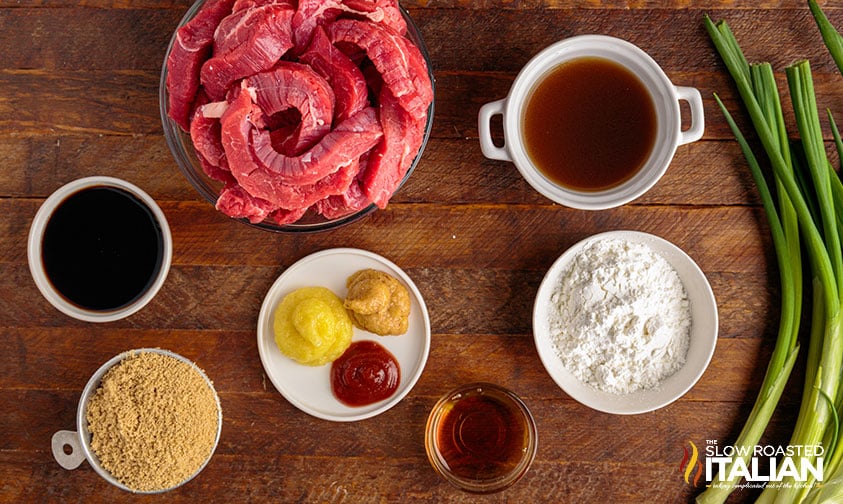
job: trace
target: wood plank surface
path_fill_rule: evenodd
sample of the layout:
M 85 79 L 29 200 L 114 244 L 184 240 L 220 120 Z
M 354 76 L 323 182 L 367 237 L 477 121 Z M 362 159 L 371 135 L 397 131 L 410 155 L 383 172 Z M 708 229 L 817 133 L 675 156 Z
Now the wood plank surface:
M 181 174 L 165 142 L 159 110 L 160 71 L 172 33 L 191 3 L 187 0 L 0 0 L 0 305 L 0 407 L 0 502 L 112 502 L 441 503 L 494 502 L 601 503 L 691 503 L 704 487 L 686 483 L 679 468 L 687 444 L 732 443 L 746 419 L 762 381 L 778 328 L 779 281 L 766 220 L 745 161 L 713 98 L 716 92 L 744 126 L 748 125 L 733 85 L 704 30 L 703 16 L 728 20 L 751 61 L 771 61 L 784 93 L 784 67 L 806 57 L 811 63 L 820 107 L 843 113 L 843 79 L 824 47 L 805 3 L 797 0 L 604 0 L 410 0 L 402 2 L 423 34 L 435 77 L 435 113 L 431 137 L 416 170 L 386 208 L 338 230 L 306 235 L 270 233 L 235 222 L 217 212 Z M 679 148 L 665 176 L 649 193 L 621 208 L 595 212 L 574 210 L 554 204 L 530 188 L 512 164 L 485 159 L 479 149 L 477 115 L 482 104 L 504 98 L 522 66 L 538 51 L 561 38 L 587 33 L 609 34 L 632 41 L 652 55 L 675 85 L 698 87 L 703 97 L 707 124 L 703 140 Z M 614 229 L 633 229 L 660 235 L 684 249 L 706 274 L 719 305 L 719 340 L 710 367 L 695 386 L 676 402 L 649 414 L 625 416 L 603 414 L 575 402 L 554 383 L 539 359 L 532 336 L 532 303 L 545 272 L 563 251 L 588 235 Z M 260 306 L 273 281 L 302 256 L 332 247 L 355 247 L 380 254 L 402 267 L 418 286 L 429 309 L 432 337 L 429 359 L 413 391 L 395 407 L 372 419 L 348 423 L 324 421 L 301 412 L 276 391 L 261 363 L 255 334 Z M 219 447 L 207 468 L 190 483 L 163 495 L 139 497 L 112 487 L 85 463 L 73 472 L 62 469 L 52 457 L 49 438 L 58 430 L 74 430 L 79 397 L 92 373 L 114 354 L 138 347 L 165 347 L 197 362 L 216 383 L 225 417 Z M 97 174 L 121 177 L 142 187 L 160 204 L 170 224 L 174 242 L 173 265 L 162 290 L 145 309 L 123 320 L 99 325 L 78 321 L 58 313 L 40 294 L 28 269 L 26 245 L 32 219 L 43 200 L 66 181 Z M 460 492 L 438 477 L 424 454 L 424 428 L 431 407 L 449 388 L 472 381 L 494 381 L 517 392 L 531 408 L 539 430 L 538 456 L 524 479 L 502 493 L 481 496 Z M 801 397 L 804 362 L 800 360 L 763 442 L 787 445 Z M 822 2 L 833 23 L 843 28 L 843 2 Z M 753 502 L 757 489 L 736 490 L 728 502 Z M 825 128 L 829 152 L 833 153 L 830 130 Z M 500 124 L 494 124 L 494 136 L 501 142 Z

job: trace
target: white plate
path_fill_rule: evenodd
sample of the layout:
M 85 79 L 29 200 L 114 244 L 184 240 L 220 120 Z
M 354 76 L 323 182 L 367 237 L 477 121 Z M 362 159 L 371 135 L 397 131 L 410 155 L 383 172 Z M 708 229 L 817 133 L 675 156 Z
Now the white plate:
M 429 317 L 425 303 L 419 291 L 407 274 L 392 262 L 372 252 L 349 248 L 337 248 L 321 251 L 307 256 L 293 264 L 282 273 L 269 290 L 261 307 L 257 330 L 257 343 L 263 367 L 276 389 L 292 404 L 304 412 L 321 419 L 345 422 L 361 420 L 375 416 L 389 409 L 402 400 L 416 383 L 425 365 L 429 352 L 431 335 Z M 346 279 L 355 272 L 367 268 L 376 269 L 390 274 L 400 281 L 410 292 L 411 304 L 408 332 L 399 336 L 379 336 L 354 327 L 353 341 L 370 340 L 378 342 L 395 356 L 400 366 L 401 380 L 397 391 L 388 399 L 362 407 L 349 407 L 338 401 L 332 393 L 330 379 L 330 364 L 314 367 L 303 365 L 283 355 L 275 344 L 273 330 L 273 313 L 285 295 L 301 287 L 319 286 L 328 288 L 342 299 L 347 294 Z
M 533 314 L 533 330 L 536 347 L 542 363 L 557 385 L 576 401 L 599 411 L 617 414 L 635 414 L 653 411 L 674 401 L 686 393 L 698 380 L 707 368 L 715 349 L 718 332 L 718 315 L 716 303 L 712 290 L 703 272 L 687 254 L 672 243 L 648 233 L 621 230 L 601 233 L 582 240 L 565 251 L 554 263 L 545 276 L 537 293 Z M 614 394 L 600 390 L 582 382 L 563 366 L 549 337 L 548 308 L 551 304 L 550 297 L 562 272 L 568 269 L 576 255 L 592 242 L 610 239 L 622 239 L 630 242 L 644 244 L 663 257 L 676 271 L 686 290 L 690 304 L 692 320 L 689 346 L 685 365 L 655 388 L 622 395 Z

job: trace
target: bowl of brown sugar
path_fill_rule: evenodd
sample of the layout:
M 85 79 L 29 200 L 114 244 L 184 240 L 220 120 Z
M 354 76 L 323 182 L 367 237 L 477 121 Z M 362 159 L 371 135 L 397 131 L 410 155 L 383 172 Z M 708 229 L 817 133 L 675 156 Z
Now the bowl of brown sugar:
M 85 459 L 99 475 L 113 485 L 133 493 L 161 493 L 179 487 L 194 478 L 209 462 L 218 443 L 222 424 L 222 413 L 218 397 L 211 381 L 195 363 L 173 352 L 155 348 L 144 348 L 121 353 L 105 363 L 94 374 L 82 392 L 77 412 L 77 431 L 62 430 L 55 433 L 52 439 L 52 449 L 55 460 L 65 469 L 76 469 Z

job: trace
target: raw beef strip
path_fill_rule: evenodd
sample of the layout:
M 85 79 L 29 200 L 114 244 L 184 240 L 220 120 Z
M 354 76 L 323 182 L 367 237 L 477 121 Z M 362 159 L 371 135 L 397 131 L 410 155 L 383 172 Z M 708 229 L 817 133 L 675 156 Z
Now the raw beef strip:
M 246 88 L 229 107 L 221 119 L 223 144 L 232 173 L 239 183 L 254 196 L 273 202 L 281 198 L 276 193 L 280 184 L 312 184 L 352 162 L 375 145 L 382 135 L 375 110 L 369 107 L 340 124 L 312 148 L 301 155 L 293 157 L 285 156 L 273 149 L 269 132 L 256 127 L 252 118 L 260 115 L 261 111 L 253 101 L 253 90 Z
M 220 211 L 226 215 L 235 218 L 245 218 L 254 223 L 258 223 L 266 219 L 277 207 L 264 200 L 254 197 L 241 187 L 235 183 L 228 183 L 222 190 L 215 206 Z
M 213 56 L 221 56 L 235 49 L 244 43 L 248 43 L 256 23 L 260 22 L 266 15 L 265 11 L 274 6 L 275 9 L 285 9 L 294 10 L 295 6 L 290 2 L 286 2 L 270 0 L 251 0 L 247 3 L 238 0 L 233 7 L 232 13 L 221 20 L 214 33 Z
M 376 109 L 368 107 L 340 124 L 321 139 L 319 143 L 303 154 L 295 157 L 284 156 L 273 149 L 270 143 L 265 140 L 268 136 L 264 132 L 256 131 L 252 134 L 253 152 L 256 159 L 279 177 L 284 182 L 292 184 L 310 184 L 334 172 L 371 149 L 383 136 L 377 117 Z
M 221 109 L 227 106 L 226 102 L 209 104 L 205 103 L 198 104 L 190 122 L 189 131 L 195 152 L 206 175 L 216 180 L 228 183 L 234 181 L 229 169 L 226 156 L 221 143 L 221 129 L 219 119 L 221 113 L 206 114 L 206 109 Z M 200 92 L 196 102 L 207 101 L 204 94 Z
M 338 170 L 313 184 L 307 185 L 298 185 L 278 184 L 274 193 L 277 198 L 276 204 L 283 209 L 291 209 L 308 208 L 318 201 L 333 195 L 338 195 L 345 192 L 359 171 L 359 162 L 355 159 Z
M 299 111 L 300 118 L 297 126 L 289 137 L 283 140 L 279 149 L 277 137 L 273 139 L 273 143 L 280 152 L 297 155 L 312 147 L 326 134 L 331 130 L 335 97 L 329 83 L 311 68 L 301 63 L 282 61 L 277 64 L 273 70 L 257 74 L 244 80 L 244 86 L 255 91 L 256 104 L 267 118 L 266 121 L 271 121 L 273 115 L 283 113 L 291 108 Z
M 317 26 L 307 50 L 301 55 L 300 61 L 309 65 L 327 81 L 333 89 L 336 99 L 336 103 L 334 111 L 334 123 L 338 124 L 368 106 L 368 89 L 364 76 L 358 67 L 343 53 L 333 46 L 322 28 Z
M 187 131 L 189 127 L 189 120 L 193 102 L 200 85 L 199 79 L 201 66 L 210 54 L 214 31 L 221 20 L 231 12 L 234 0 L 208 0 L 192 19 L 177 30 L 174 42 L 166 63 L 167 67 L 166 87 L 168 91 L 168 115 L 182 128 Z
M 274 150 L 266 139 L 268 135 L 260 131 L 253 132 L 251 137 L 253 154 L 256 160 L 277 176 L 282 182 L 292 184 L 311 184 L 347 165 L 377 144 L 382 135 L 375 108 L 368 107 L 340 124 L 311 149 L 299 156 L 293 157 L 285 156 Z
M 433 98 L 433 91 L 426 64 L 420 51 L 411 41 L 382 25 L 349 19 L 339 19 L 325 28 L 333 44 L 348 43 L 364 50 L 381 75 L 383 82 L 391 91 L 401 105 L 415 118 L 420 120 L 426 118 L 429 106 Z
M 330 196 L 316 203 L 316 210 L 327 219 L 336 219 L 366 208 L 371 202 L 363 192 L 359 181 L 355 179 L 344 193 L 339 195 Z
M 396 0 L 300 0 L 292 23 L 296 53 L 301 53 L 309 44 L 313 33 L 316 27 L 326 25 L 343 16 L 352 16 L 376 23 L 382 23 L 387 25 L 398 33 L 403 35 L 406 31 L 406 24 L 400 11 Z
M 280 225 L 291 224 L 296 222 L 307 212 L 308 208 L 306 206 L 305 208 L 289 210 L 287 209 L 279 209 L 270 214 L 269 218 L 270 218 Z
M 257 17 L 228 35 L 243 41 L 223 54 L 213 56 L 203 64 L 200 73 L 200 80 L 211 100 L 220 100 L 224 98 L 227 89 L 238 79 L 272 68 L 276 63 L 292 46 L 291 20 L 293 11 L 284 5 L 270 5 L 252 9 Z
M 259 7 L 265 5 L 272 4 L 285 5 L 292 9 L 296 8 L 295 0 L 236 0 L 233 6 L 232 11 L 234 12 L 255 7 Z
M 372 151 L 365 169 L 361 174 L 362 190 L 365 195 L 380 208 L 385 208 L 391 196 L 395 192 L 409 168 L 423 141 L 425 122 L 414 118 L 400 106 L 396 98 L 392 96 L 389 88 L 383 87 L 379 99 L 379 118 L 383 132 L 383 137 L 378 145 Z
M 371 20 L 387 26 L 402 36 L 406 34 L 407 30 L 406 22 L 400 10 L 398 1 L 394 0 L 345 0 L 346 5 L 357 11 L 369 11 L 379 14 L 366 16 Z M 380 20 L 375 18 L 380 16 Z

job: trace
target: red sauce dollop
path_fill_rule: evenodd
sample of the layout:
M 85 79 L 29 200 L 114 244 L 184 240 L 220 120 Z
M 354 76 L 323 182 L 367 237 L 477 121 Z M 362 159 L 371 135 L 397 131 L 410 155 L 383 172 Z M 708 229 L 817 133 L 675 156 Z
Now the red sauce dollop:
M 386 399 L 395 393 L 400 381 L 400 369 L 396 358 L 386 349 L 375 341 L 364 340 L 352 343 L 346 351 L 332 363 L 331 372 L 331 380 L 332 390 L 337 399 L 348 406 L 356 407 L 365 406 Z

